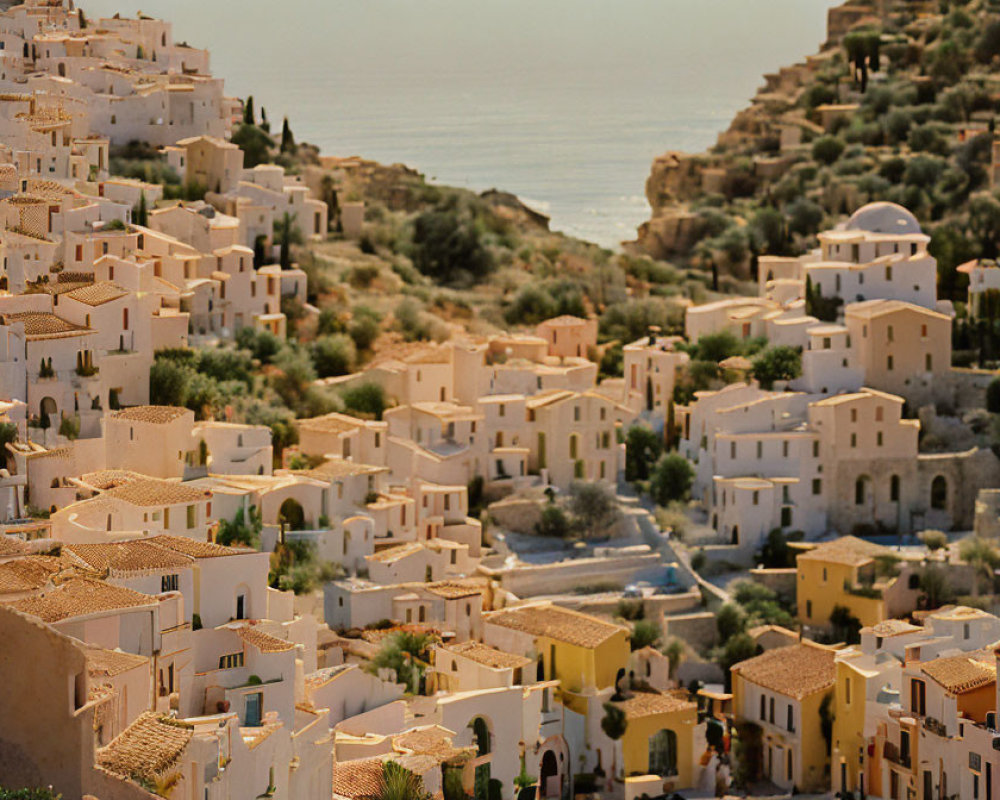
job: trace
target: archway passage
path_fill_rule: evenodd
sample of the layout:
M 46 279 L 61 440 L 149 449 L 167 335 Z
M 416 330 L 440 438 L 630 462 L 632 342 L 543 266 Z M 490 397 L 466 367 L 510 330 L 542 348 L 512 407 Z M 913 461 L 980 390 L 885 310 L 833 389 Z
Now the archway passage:
M 40 415 L 44 425 L 50 426 L 54 423 L 57 412 L 57 406 L 55 400 L 51 397 L 47 396 L 42 399 L 40 406 Z
M 947 479 L 942 475 L 938 475 L 933 480 L 931 484 L 930 495 L 930 505 L 932 509 L 943 510 L 947 509 L 948 492 Z
M 554 750 L 545 751 L 541 762 L 539 783 L 540 787 L 540 797 L 545 798 L 560 798 L 562 794 L 562 782 L 559 773 L 558 759 Z
M 283 523 L 290 530 L 305 530 L 305 518 L 304 511 L 300 503 L 292 498 L 288 498 L 282 504 L 279 510 L 278 519 L 279 523 Z
M 665 777 L 677 774 L 677 736 L 674 731 L 667 729 L 662 729 L 649 738 L 649 762 L 648 769 L 649 773 Z

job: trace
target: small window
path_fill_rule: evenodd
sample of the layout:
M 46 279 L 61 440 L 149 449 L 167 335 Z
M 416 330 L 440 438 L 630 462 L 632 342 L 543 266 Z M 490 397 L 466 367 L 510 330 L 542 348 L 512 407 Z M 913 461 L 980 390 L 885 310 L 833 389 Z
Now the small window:
M 812 495 L 820 495 L 822 492 L 822 483 L 821 479 L 812 479 Z
M 737 447 L 736 442 L 730 442 L 730 459 L 736 459 L 737 455 Z

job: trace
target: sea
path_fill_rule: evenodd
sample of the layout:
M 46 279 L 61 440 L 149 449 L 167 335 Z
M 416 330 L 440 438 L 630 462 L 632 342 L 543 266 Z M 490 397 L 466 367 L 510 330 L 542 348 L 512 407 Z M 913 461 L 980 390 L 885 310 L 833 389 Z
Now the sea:
M 173 21 L 175 40 L 211 50 L 213 73 L 226 79 L 227 94 L 254 97 L 257 110 L 263 105 L 276 131 L 287 115 L 296 139 L 317 144 L 325 154 L 362 157 L 413 166 L 435 183 L 512 192 L 551 218 L 552 228 L 612 248 L 634 237 L 636 227 L 650 215 L 643 189 L 653 158 L 667 150 L 700 151 L 710 146 L 762 83 L 762 75 L 813 54 L 825 36 L 826 13 L 835 0 L 81 0 L 87 18 L 140 12 Z

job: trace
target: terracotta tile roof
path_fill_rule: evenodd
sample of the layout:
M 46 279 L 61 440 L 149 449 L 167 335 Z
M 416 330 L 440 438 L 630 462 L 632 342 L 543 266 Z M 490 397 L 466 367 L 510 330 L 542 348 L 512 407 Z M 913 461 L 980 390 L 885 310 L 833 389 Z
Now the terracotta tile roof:
M 273 653 L 290 651 L 296 646 L 292 643 L 278 638 L 267 633 L 251 624 L 246 624 L 237 628 L 236 633 L 244 642 L 253 646 L 263 653 Z
M 48 583 L 50 578 L 62 568 L 62 562 L 57 558 L 45 556 L 25 556 L 0 563 L 0 595 L 25 593 L 40 590 Z
M 487 622 L 535 636 L 542 636 L 586 648 L 596 647 L 620 632 L 627 632 L 625 628 L 582 613 L 552 605 L 535 605 L 494 612 L 486 617 Z
M 141 474 L 127 470 L 109 469 L 82 474 L 78 480 L 89 486 L 103 491 L 148 477 Z
M 422 544 L 418 542 L 408 542 L 386 548 L 365 557 L 367 560 L 383 563 L 391 563 L 410 555 L 420 552 L 424 549 Z
M 103 493 L 104 497 L 117 499 L 138 506 L 160 506 L 196 503 L 212 496 L 210 491 L 191 487 L 179 482 L 150 478 L 146 478 L 117 486 Z
M 816 645 L 801 643 L 771 650 L 733 666 L 732 672 L 762 687 L 794 699 L 800 700 L 812 694 L 831 688 L 835 680 L 835 651 Z
M 360 428 L 365 424 L 362 420 L 338 413 L 332 413 L 318 417 L 297 420 L 295 424 L 302 429 L 325 433 L 340 433 L 349 432 Z
M 904 620 L 898 619 L 891 619 L 882 621 L 870 627 L 870 631 L 876 636 L 884 638 L 923 631 L 922 627 L 914 625 Z
M 697 708 L 697 704 L 689 699 L 686 691 L 682 690 L 674 693 L 644 692 L 638 692 L 624 701 L 615 704 L 625 712 L 627 718 L 632 719 L 662 714 L 693 710 Z
M 457 599 L 482 594 L 482 589 L 477 586 L 472 586 L 449 582 L 440 582 L 427 584 L 423 587 L 430 593 L 445 599 Z
M 851 566 L 861 566 L 870 562 L 875 556 L 891 552 L 886 547 L 851 536 L 844 536 L 830 542 L 824 543 L 799 555 L 798 560 L 812 560 L 823 561 Z
M 23 555 L 27 554 L 29 551 L 29 547 L 18 538 L 5 535 L 0 535 L 0 557 Z
M 371 474 L 388 471 L 387 467 L 362 464 L 341 459 L 328 459 L 314 469 L 295 471 L 295 473 L 322 480 L 358 475 Z
M 129 779 L 143 779 L 153 781 L 167 773 L 175 764 L 193 736 L 193 726 L 153 712 L 145 712 L 108 745 L 96 753 L 97 763 L 110 772 Z
M 49 312 L 18 312 L 3 315 L 8 322 L 20 322 L 24 324 L 25 335 L 28 340 L 39 340 L 71 337 L 87 334 L 93 330 L 64 320 Z
M 178 569 L 191 566 L 193 559 L 170 549 L 164 548 L 149 540 L 134 540 L 110 543 L 70 545 L 63 547 L 63 555 L 72 562 L 109 575 L 167 569 Z
M 576 326 L 586 324 L 588 320 L 572 315 L 562 315 L 557 317 L 551 318 L 540 323 L 537 327 L 553 327 Z
M 97 580 L 78 578 L 61 584 L 57 587 L 41 594 L 14 601 L 10 605 L 16 610 L 35 616 L 48 623 L 58 622 L 65 619 L 94 613 L 124 609 L 156 604 L 156 598 L 126 588 L 114 586 Z
M 430 756 L 440 763 L 456 757 L 462 754 L 464 750 L 460 748 L 456 748 L 452 743 L 455 733 L 438 725 L 431 725 L 426 727 L 415 728 L 393 737 L 392 741 L 393 747 L 397 752 L 406 754 Z
M 950 657 L 939 658 L 922 664 L 920 669 L 950 693 L 960 694 L 977 689 L 995 682 L 997 677 L 995 661 L 991 651 L 978 651 Z
M 471 660 L 477 663 L 496 669 L 515 669 L 532 663 L 531 659 L 503 651 L 475 641 L 471 641 L 443 648 L 447 651 Z
M 347 761 L 335 762 L 333 766 L 333 773 L 332 790 L 334 795 L 351 800 L 367 800 L 380 796 L 382 787 L 383 771 L 383 761 L 380 757 Z
M 197 559 L 221 557 L 256 553 L 257 551 L 247 548 L 225 546 L 209 542 L 192 539 L 187 537 L 164 534 L 151 537 L 147 540 L 157 545 Z
M 149 663 L 149 659 L 143 656 L 118 651 L 99 648 L 93 648 L 86 652 L 87 671 L 90 676 L 98 678 L 105 677 L 112 677 Z
M 66 294 L 67 297 L 93 307 L 99 306 L 126 296 L 130 294 L 128 290 L 110 281 L 102 281 L 72 291 Z
M 110 416 L 114 419 L 159 424 L 168 423 L 186 414 L 192 413 L 187 408 L 171 406 L 145 405 L 147 406 L 137 406 L 113 412 Z

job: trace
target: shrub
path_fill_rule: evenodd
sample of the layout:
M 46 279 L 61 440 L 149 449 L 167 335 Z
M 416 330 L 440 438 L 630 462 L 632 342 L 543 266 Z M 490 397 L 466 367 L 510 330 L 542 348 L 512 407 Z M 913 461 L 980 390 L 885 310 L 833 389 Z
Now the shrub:
M 542 511 L 541 517 L 534 527 L 535 535 L 554 538 L 567 538 L 571 532 L 571 527 L 568 517 L 560 507 L 553 504 L 547 504 Z
M 944 532 L 936 530 L 925 530 L 919 534 L 918 539 L 933 553 L 948 546 L 948 537 Z
M 652 466 L 656 463 L 663 449 L 662 438 L 649 428 L 641 425 L 632 425 L 625 436 L 626 450 L 625 480 L 631 482 L 649 479 Z
M 775 381 L 782 380 L 791 380 L 801 375 L 802 368 L 801 361 L 801 355 L 798 349 L 785 345 L 778 345 L 767 349 L 753 360 L 753 375 L 763 389 L 771 389 Z
M 574 482 L 570 488 L 570 509 L 586 536 L 595 537 L 608 534 L 609 530 L 616 524 L 620 513 L 614 492 L 602 483 Z
M 355 365 L 356 353 L 354 341 L 348 336 L 343 334 L 334 334 L 321 337 L 314 341 L 311 347 L 311 358 L 317 374 L 321 378 L 349 374 Z
M 72 441 L 78 438 L 80 430 L 80 418 L 76 415 L 70 416 L 63 416 L 60 423 L 59 434 L 60 435 Z
M 481 280 L 492 271 L 495 266 L 493 256 L 483 241 L 480 231 L 475 222 L 453 210 L 423 212 L 414 222 L 412 259 L 415 267 L 422 273 L 442 283 L 461 283 Z
M 345 389 L 340 393 L 346 410 L 356 414 L 380 420 L 387 404 L 384 390 L 381 385 L 371 382 L 366 382 Z
M 839 159 L 845 148 L 845 144 L 840 138 L 830 135 L 826 135 L 817 139 L 813 144 L 812 153 L 813 159 L 825 165 L 831 165 Z
M 660 627 L 654 622 L 647 620 L 640 620 L 635 622 L 632 631 L 630 639 L 631 645 L 633 651 L 642 649 L 646 647 L 656 646 L 660 639 L 662 634 Z

